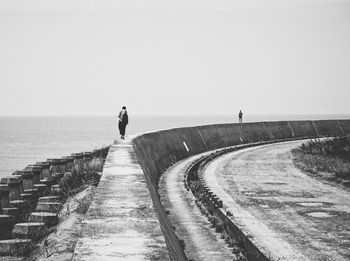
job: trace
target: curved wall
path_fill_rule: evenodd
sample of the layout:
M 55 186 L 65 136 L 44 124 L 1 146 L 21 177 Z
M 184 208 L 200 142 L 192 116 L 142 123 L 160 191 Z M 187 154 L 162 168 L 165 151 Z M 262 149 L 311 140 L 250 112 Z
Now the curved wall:
M 162 174 L 171 164 L 190 156 L 207 151 L 246 143 L 292 138 L 310 138 L 350 134 L 350 120 L 324 120 L 320 121 L 290 121 L 268 122 L 245 123 L 212 125 L 184 128 L 180 128 L 167 130 L 145 134 L 134 139 L 133 146 L 140 164 L 146 176 L 147 184 L 151 194 L 155 209 L 159 218 L 165 238 L 169 250 L 169 254 L 172 260 L 187 260 L 182 248 L 178 241 L 165 212 L 161 204 L 158 192 L 158 185 L 159 179 Z

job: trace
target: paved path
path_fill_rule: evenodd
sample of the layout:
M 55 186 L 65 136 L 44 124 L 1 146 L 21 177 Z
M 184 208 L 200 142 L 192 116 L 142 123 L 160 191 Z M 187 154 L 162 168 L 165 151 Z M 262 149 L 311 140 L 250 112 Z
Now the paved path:
M 87 213 L 84 223 L 82 238 L 77 243 L 73 260 L 169 260 L 165 241 L 161 231 L 159 222 L 154 211 L 153 206 L 148 189 L 145 182 L 144 174 L 137 161 L 130 140 L 125 140 L 113 144 L 110 150 L 105 163 L 102 177 L 95 194 L 94 199 Z
M 228 154 L 218 158 L 210 163 L 204 174 L 207 183 L 211 188 L 224 202 L 224 206 L 233 213 L 233 222 L 242 229 L 260 249 L 269 254 L 272 260 L 350 260 L 350 190 L 339 185 L 333 184 L 311 177 L 295 168 L 292 161 L 290 150 L 302 142 L 291 142 L 287 143 L 274 144 L 250 148 Z
M 200 211 L 195 202 L 195 198 L 191 192 L 186 190 L 184 186 L 184 173 L 191 162 L 200 157 L 200 155 L 196 155 L 179 162 L 167 170 L 161 177 L 159 193 L 161 197 L 163 206 L 169 211 L 168 217 L 175 229 L 177 236 L 185 242 L 185 253 L 189 260 L 204 261 L 235 260 L 232 251 L 212 226 L 208 220 Z

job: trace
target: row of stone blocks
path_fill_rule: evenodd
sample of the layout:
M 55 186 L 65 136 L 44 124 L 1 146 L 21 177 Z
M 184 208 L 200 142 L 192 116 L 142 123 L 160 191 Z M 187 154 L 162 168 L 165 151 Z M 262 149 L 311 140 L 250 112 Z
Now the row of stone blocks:
M 58 212 L 61 206 L 60 200 L 60 196 L 47 196 L 45 197 L 40 197 L 37 205 L 35 211 L 31 212 L 27 222 L 20 222 L 8 227 L 9 229 L 13 226 L 12 232 L 10 231 L 9 239 L 1 240 L 0 243 L 0 255 L 26 255 L 30 251 L 32 243 L 44 236 L 47 232 L 48 228 L 53 226 L 58 223 Z
M 39 162 L 34 165 L 30 165 L 23 170 L 14 172 L 12 176 L 1 178 L 0 187 L 0 256 L 26 255 L 30 251 L 32 243 L 36 241 L 46 234 L 49 227 L 56 225 L 58 222 L 58 213 L 61 207 L 60 198 L 60 188 L 59 181 L 65 175 L 71 175 L 70 170 L 78 163 L 82 161 L 88 161 L 95 157 L 99 157 L 102 153 L 106 153 L 107 148 L 93 151 L 94 152 L 77 153 L 73 153 L 72 156 L 63 157 L 62 159 L 49 159 L 45 162 Z

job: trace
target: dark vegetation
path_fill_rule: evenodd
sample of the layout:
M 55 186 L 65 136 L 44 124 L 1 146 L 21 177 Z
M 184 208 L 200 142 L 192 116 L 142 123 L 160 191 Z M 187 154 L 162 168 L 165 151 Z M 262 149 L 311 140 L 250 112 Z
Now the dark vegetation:
M 302 144 L 302 146 L 292 151 L 294 156 L 294 162 L 296 166 L 304 171 L 321 176 L 328 179 L 350 180 L 350 139 L 349 135 L 344 137 L 339 137 L 323 140 L 318 139 L 312 140 L 307 143 Z M 326 176 L 323 172 L 330 173 Z
M 77 163 L 74 167 L 70 172 L 66 172 L 64 176 L 60 181 L 60 187 L 62 196 L 66 197 L 71 196 L 75 194 L 90 185 L 97 186 L 100 179 L 102 170 L 103 168 L 104 158 L 100 157 L 99 158 L 95 158 L 90 161 L 84 161 Z

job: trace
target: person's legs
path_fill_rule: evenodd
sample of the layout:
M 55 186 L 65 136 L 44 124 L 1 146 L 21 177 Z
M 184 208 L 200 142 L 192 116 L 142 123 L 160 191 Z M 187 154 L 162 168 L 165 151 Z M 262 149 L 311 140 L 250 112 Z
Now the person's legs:
M 123 134 L 122 135 L 123 132 L 123 125 L 121 121 L 119 121 L 118 126 L 119 132 L 122 138 Z
M 120 138 L 124 139 L 125 134 L 126 126 L 125 124 L 121 123 L 121 132 L 120 132 L 122 137 Z

